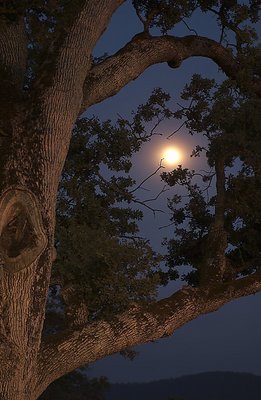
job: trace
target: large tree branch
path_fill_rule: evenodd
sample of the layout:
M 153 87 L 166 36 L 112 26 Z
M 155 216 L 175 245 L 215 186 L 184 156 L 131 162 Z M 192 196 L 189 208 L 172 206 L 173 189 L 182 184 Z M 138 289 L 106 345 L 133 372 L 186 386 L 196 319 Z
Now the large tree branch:
M 256 293 L 261 290 L 261 270 L 250 276 L 228 283 L 220 283 L 207 289 L 186 287 L 167 298 L 143 308 L 137 306 L 114 318 L 111 322 L 99 321 L 80 328 L 74 331 L 70 330 L 61 334 L 56 334 L 43 342 L 39 359 L 38 386 L 40 394 L 51 381 L 80 366 L 94 361 L 108 355 L 136 345 L 158 339 L 170 335 L 181 326 L 203 314 L 215 311 L 225 304 L 234 299 Z
M 82 106 L 82 112 L 89 106 L 100 102 L 109 97 L 114 95 L 129 82 L 137 78 L 145 70 L 150 66 L 158 63 L 167 62 L 173 68 L 179 67 L 183 61 L 191 57 L 199 56 L 208 58 L 213 60 L 229 77 L 236 78 L 240 71 L 240 66 L 235 59 L 231 51 L 217 42 L 206 37 L 197 36 L 175 37 L 171 36 L 153 37 L 147 34 L 138 34 L 128 44 L 114 55 L 108 58 L 99 64 L 93 66 L 85 81 L 84 90 L 84 96 Z M 253 81 L 253 89 L 261 96 L 261 83 Z

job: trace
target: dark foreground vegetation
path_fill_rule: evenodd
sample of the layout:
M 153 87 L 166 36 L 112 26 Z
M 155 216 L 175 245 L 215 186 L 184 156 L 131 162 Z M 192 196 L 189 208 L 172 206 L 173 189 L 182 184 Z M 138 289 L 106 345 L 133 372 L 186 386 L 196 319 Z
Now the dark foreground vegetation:
M 188 376 L 175 379 L 161 380 L 148 383 L 136 383 L 111 385 L 107 395 L 106 400 L 185 400 L 260 400 L 261 388 L 261 376 L 257 376 L 245 373 L 221 372 L 211 372 Z

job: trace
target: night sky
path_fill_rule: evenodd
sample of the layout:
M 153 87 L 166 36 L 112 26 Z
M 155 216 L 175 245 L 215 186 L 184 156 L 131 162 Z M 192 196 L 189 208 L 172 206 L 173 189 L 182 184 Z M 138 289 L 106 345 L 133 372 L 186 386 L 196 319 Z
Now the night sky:
M 118 382 L 149 381 L 208 371 L 233 371 L 248 372 L 261 375 L 260 357 L 261 353 L 261 320 L 260 315 L 261 293 L 232 302 L 214 313 L 203 316 L 191 322 L 175 332 L 172 337 L 137 347 L 138 355 L 132 362 L 119 355 L 113 355 L 91 365 L 88 370 L 88 376 L 107 376 L 110 382 Z M 201 73 L 204 77 L 222 79 L 223 75 L 212 61 L 200 58 L 194 58 L 184 62 L 180 68 L 174 70 L 163 64 L 151 67 L 139 78 L 128 85 L 115 96 L 90 109 L 87 115 L 97 115 L 102 119 L 116 119 L 118 114 L 124 117 L 129 117 L 131 113 L 140 103 L 145 102 L 155 87 L 160 87 L 172 95 L 172 104 L 179 100 L 179 94 L 185 83 L 189 81 L 193 73 Z M 189 136 L 183 128 L 170 141 L 165 138 L 179 126 L 180 121 L 163 121 L 158 131 L 165 135 L 153 138 L 151 142 L 145 145 L 140 153 L 133 157 L 134 166 L 131 174 L 139 183 L 159 166 L 160 158 L 160 149 L 164 146 L 173 144 L 182 150 L 185 156 L 182 161 L 182 166 L 196 169 L 205 168 L 205 158 L 198 159 L 190 158 L 191 149 L 201 140 L 199 136 Z M 132 36 L 143 29 L 129 2 L 126 2 L 114 16 L 109 27 L 101 39 L 94 54 L 99 56 L 106 52 L 112 54 L 130 40 Z M 165 213 L 156 213 L 154 218 L 153 213 L 143 208 L 144 220 L 141 226 L 141 233 L 150 239 L 155 250 L 161 250 L 162 237 L 171 235 L 171 228 L 158 229 L 169 222 L 165 200 L 172 195 L 172 191 L 164 193 L 152 206 L 166 211 Z M 189 25 L 196 29 L 198 34 L 218 39 L 214 20 L 197 15 Z M 158 174 L 145 184 L 150 192 L 137 193 L 140 198 L 154 197 L 163 185 Z M 186 35 L 193 34 L 183 25 L 173 31 L 173 35 Z M 180 283 L 175 283 L 160 292 L 161 297 L 168 296 Z

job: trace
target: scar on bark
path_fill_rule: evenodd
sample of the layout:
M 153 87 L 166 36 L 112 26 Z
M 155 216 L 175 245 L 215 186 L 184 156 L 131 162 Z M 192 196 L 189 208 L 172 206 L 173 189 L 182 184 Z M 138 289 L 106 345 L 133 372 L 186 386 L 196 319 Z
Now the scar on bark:
M 46 246 L 47 242 L 46 236 L 44 232 L 41 214 L 36 197 L 30 191 L 19 189 L 9 189 L 0 197 L 0 259 L 2 265 L 5 270 L 9 272 L 17 272 L 31 265 L 42 252 Z

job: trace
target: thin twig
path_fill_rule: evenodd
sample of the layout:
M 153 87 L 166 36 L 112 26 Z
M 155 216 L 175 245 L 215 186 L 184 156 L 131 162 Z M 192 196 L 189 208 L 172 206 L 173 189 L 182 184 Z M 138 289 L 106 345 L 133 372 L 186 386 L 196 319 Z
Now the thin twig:
M 166 212 L 160 209 L 155 209 L 146 204 L 142 201 L 134 199 L 133 202 L 140 204 L 147 208 L 151 211 L 152 211 L 155 218 L 156 213 L 157 212 L 164 213 Z
M 186 123 L 187 122 L 187 118 L 177 129 L 170 134 L 167 138 L 168 139 L 178 132 Z M 178 106 L 184 110 L 187 109 L 185 110 L 190 110 L 192 106 L 194 99 L 191 99 L 189 106 L 190 107 L 185 107 L 178 103 Z
M 183 18 L 182 20 L 181 18 L 181 20 L 185 25 L 189 31 L 194 32 L 196 36 L 199 36 L 196 30 L 192 28 L 190 28 L 190 27 Z
M 145 136 L 144 137 L 144 138 L 148 138 L 154 135 L 157 135 L 162 136 L 162 134 L 160 133 L 156 133 L 155 130 L 163 120 L 164 119 L 163 117 L 161 118 L 158 117 L 158 121 L 157 122 L 153 127 L 150 132 L 149 135 Z
M 159 196 L 169 190 L 170 190 L 170 188 L 166 189 L 166 186 L 168 185 L 164 185 L 164 186 L 160 192 L 156 195 L 156 197 L 149 199 L 144 200 L 144 203 L 152 201 L 156 201 L 159 197 Z
M 115 183 L 108 182 L 98 171 L 97 174 L 102 181 L 109 186 L 113 188 L 113 189 L 126 196 L 131 195 L 130 203 L 131 202 L 136 203 L 141 205 L 147 208 L 151 211 L 153 212 L 154 218 L 157 211 L 158 212 L 164 213 L 164 211 L 160 209 L 155 209 L 150 206 L 143 201 L 141 200 L 139 200 L 132 196 L 133 191 L 134 191 L 141 187 L 141 185 L 156 173 L 160 168 L 164 168 L 164 167 L 160 165 L 155 172 L 145 179 L 135 190 L 131 191 L 125 191 L 118 187 L 119 186 Z
M 142 185 L 158 172 L 160 169 L 165 168 L 162 164 L 163 159 L 163 157 L 160 161 L 159 167 L 151 174 L 147 177 L 134 189 L 129 192 L 129 193 L 133 193 L 134 192 L 140 188 L 141 188 Z
M 134 129 L 134 122 L 132 123 L 125 119 L 118 113 L 117 112 L 117 116 L 123 121 L 124 121 L 129 128 L 131 132 L 131 133 L 138 141 L 139 139 L 142 140 L 147 139 L 155 135 L 162 136 L 162 133 L 159 133 L 155 132 L 155 130 L 163 120 L 165 118 L 160 118 L 158 116 L 158 120 L 155 124 L 151 129 L 149 133 L 147 133 L 145 132 L 143 136 L 140 134 L 137 135 Z
M 133 240 L 131 241 L 136 242 L 140 240 L 146 241 L 144 242 L 147 243 L 149 242 L 149 239 L 145 240 L 145 238 L 141 236 L 132 236 L 124 235 L 120 235 L 119 237 L 120 239 Z
M 175 224 L 175 222 L 172 222 L 166 225 L 160 226 L 158 229 L 160 230 L 171 226 Z
M 184 121 L 179 127 L 168 136 L 167 135 L 167 139 L 168 139 L 178 132 L 185 124 L 187 121 Z

